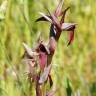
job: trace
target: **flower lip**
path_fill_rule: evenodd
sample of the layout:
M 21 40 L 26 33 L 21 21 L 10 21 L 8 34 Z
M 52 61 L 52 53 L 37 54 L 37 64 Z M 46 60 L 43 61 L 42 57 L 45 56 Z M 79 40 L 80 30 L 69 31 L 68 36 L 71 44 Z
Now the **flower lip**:
M 66 31 L 70 31 L 74 29 L 75 29 L 76 23 L 63 23 L 61 27 L 62 30 Z
M 44 71 L 41 75 L 39 80 L 39 84 L 41 84 L 46 81 L 50 72 L 52 65 L 50 63 L 50 65 L 44 68 Z

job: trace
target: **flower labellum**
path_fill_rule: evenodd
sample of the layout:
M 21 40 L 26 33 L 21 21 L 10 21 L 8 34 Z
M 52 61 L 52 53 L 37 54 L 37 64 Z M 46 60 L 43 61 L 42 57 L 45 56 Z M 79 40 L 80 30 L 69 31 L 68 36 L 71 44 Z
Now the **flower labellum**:
M 40 84 L 44 83 L 47 79 L 51 69 L 51 63 L 50 65 L 44 68 L 44 71 L 41 75 L 39 81 Z

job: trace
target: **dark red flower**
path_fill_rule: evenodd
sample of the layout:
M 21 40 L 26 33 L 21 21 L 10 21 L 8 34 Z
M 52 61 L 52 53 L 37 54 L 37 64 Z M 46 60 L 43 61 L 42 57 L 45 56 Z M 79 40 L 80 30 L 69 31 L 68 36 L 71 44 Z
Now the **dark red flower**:
M 53 36 L 56 40 L 56 38 L 59 39 L 60 33 L 63 31 L 70 31 L 70 36 L 68 37 L 70 37 L 68 45 L 70 45 L 72 42 L 74 38 L 74 33 L 75 25 L 77 24 L 73 23 L 64 23 L 65 16 L 67 11 L 69 8 L 70 7 L 67 8 L 63 11 L 61 10 L 63 5 L 64 0 L 61 0 L 56 9 L 53 13 L 50 13 L 48 9 L 47 9 L 49 13 L 49 15 L 45 15 L 44 13 L 39 13 L 43 16 L 39 18 L 36 20 L 36 22 L 41 21 L 49 21 L 51 23 L 50 32 L 50 37 Z M 59 22 L 58 17 L 61 17 L 61 19 Z
M 39 57 L 39 61 L 40 69 L 43 70 L 44 70 L 44 69 L 47 64 L 48 54 L 50 54 L 50 52 L 46 45 L 42 42 L 41 42 L 36 49 L 37 51 L 38 49 Z

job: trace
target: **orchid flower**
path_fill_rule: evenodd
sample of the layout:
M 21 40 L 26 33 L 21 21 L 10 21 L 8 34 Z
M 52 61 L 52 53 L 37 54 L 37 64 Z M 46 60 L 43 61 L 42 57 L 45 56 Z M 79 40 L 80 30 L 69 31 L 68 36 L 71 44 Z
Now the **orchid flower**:
M 56 39 L 58 40 L 61 32 L 64 31 L 70 31 L 70 35 L 69 38 L 70 36 L 68 44 L 69 46 L 72 42 L 74 38 L 74 31 L 76 23 L 65 23 L 64 21 L 67 10 L 71 7 L 66 8 L 63 12 L 62 9 L 62 8 L 64 0 L 61 0 L 56 9 L 53 13 L 50 13 L 48 9 L 47 9 L 50 15 L 46 15 L 43 13 L 41 13 L 39 14 L 43 16 L 39 18 L 36 20 L 36 22 L 41 21 L 46 21 L 51 23 L 50 31 L 51 29 L 50 34 L 51 34 L 50 37 L 52 36 Z M 59 22 L 58 17 L 61 17 L 61 19 Z

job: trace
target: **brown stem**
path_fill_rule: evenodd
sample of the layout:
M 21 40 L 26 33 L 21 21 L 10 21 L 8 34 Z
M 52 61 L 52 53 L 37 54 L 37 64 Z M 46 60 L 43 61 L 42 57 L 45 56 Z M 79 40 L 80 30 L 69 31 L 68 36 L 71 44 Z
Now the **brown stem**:
M 48 56 L 48 65 L 51 64 L 53 56 L 55 52 L 57 43 L 58 43 L 61 33 L 61 31 L 57 32 L 59 31 L 57 30 L 56 38 L 52 37 L 49 38 L 49 45 L 48 43 L 49 47 L 50 53 Z
M 40 86 L 39 81 L 40 76 L 38 74 L 36 77 L 36 96 L 43 96 L 41 90 Z

